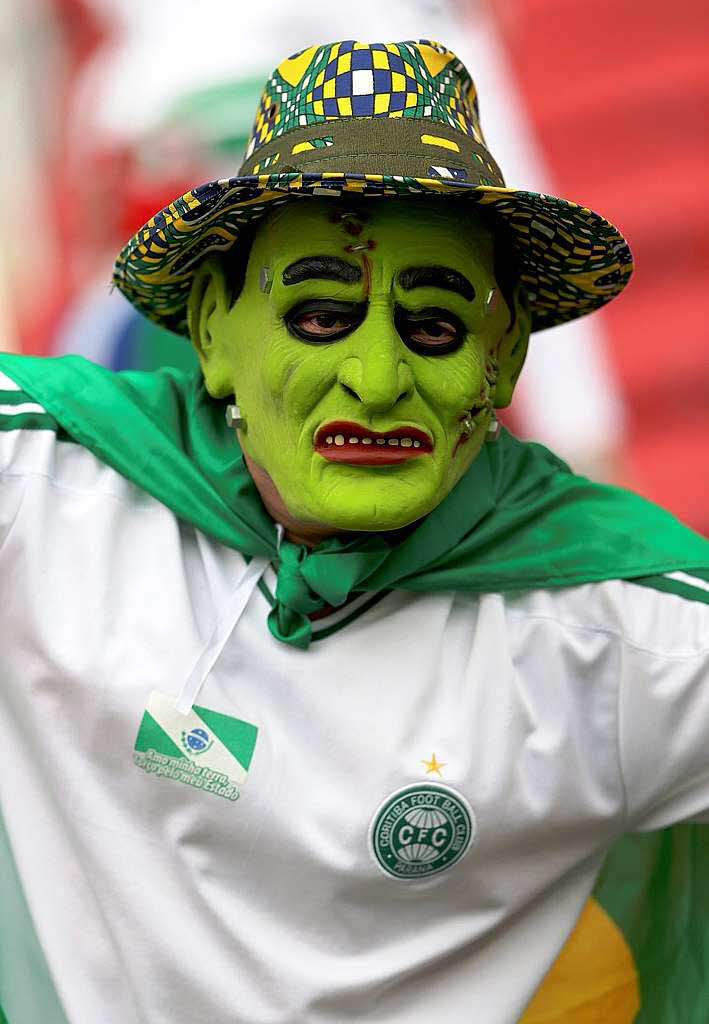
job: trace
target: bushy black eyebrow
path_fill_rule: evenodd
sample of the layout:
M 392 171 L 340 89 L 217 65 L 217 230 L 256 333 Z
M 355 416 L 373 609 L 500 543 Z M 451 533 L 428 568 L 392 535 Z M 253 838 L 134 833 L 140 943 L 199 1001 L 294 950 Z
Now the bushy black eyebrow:
M 409 267 L 401 271 L 398 276 L 398 284 L 407 291 L 420 287 L 435 287 L 457 293 L 467 300 L 472 301 L 475 297 L 476 292 L 472 284 L 465 276 L 454 269 L 439 265 Z
M 347 284 L 359 282 L 362 276 L 361 268 L 344 260 L 324 255 L 305 258 L 296 261 L 285 268 L 282 275 L 283 285 L 294 285 L 310 279 L 331 280 Z

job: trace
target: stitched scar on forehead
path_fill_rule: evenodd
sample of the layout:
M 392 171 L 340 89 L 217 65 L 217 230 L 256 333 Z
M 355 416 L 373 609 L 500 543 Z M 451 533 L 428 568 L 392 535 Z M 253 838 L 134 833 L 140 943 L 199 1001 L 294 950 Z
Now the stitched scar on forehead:
M 329 218 L 332 223 L 339 223 L 347 234 L 356 237 L 360 235 L 363 229 L 365 221 L 368 219 L 364 213 L 356 212 L 350 209 L 334 211 Z
M 475 297 L 475 289 L 470 281 L 462 274 L 455 270 L 444 266 L 431 265 L 429 266 L 419 266 L 406 268 L 399 273 L 398 278 L 399 285 L 406 291 L 421 287 L 434 287 L 454 292 L 471 302 Z
M 317 256 L 299 259 L 284 269 L 282 277 L 283 285 L 293 285 L 311 279 L 336 281 L 347 284 L 355 283 L 361 280 L 362 272 L 360 267 L 344 260 L 328 256 Z

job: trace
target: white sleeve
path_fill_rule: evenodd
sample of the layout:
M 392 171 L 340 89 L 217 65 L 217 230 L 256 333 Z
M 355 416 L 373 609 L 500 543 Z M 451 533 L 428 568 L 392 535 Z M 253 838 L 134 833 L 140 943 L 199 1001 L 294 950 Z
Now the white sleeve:
M 623 583 L 623 608 L 624 630 L 618 716 L 620 758 L 626 793 L 629 829 L 644 831 L 659 829 L 679 821 L 700 819 L 709 815 L 709 573 L 676 572 L 652 578 L 643 585 Z

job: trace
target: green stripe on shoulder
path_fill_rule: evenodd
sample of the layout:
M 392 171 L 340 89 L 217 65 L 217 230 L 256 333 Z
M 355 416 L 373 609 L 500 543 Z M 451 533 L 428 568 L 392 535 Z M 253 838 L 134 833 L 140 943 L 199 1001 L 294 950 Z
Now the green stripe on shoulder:
M 17 405 L 31 403 L 36 404 L 36 400 L 23 391 L 14 390 L 10 391 L 0 389 L 0 406 Z
M 27 430 L 51 430 L 57 433 L 61 430 L 57 421 L 49 413 L 27 412 L 13 415 L 9 414 L 0 415 L 0 431 Z
M 686 575 L 687 579 L 676 579 L 661 575 L 657 575 L 634 578 L 627 581 L 635 584 L 671 594 L 702 603 L 709 604 L 709 572 L 705 570 L 694 570 Z M 700 581 L 707 584 L 707 589 L 691 583 L 691 577 L 696 577 Z
M 690 576 L 695 577 L 705 583 L 709 586 L 709 569 L 692 569 L 685 574 Z

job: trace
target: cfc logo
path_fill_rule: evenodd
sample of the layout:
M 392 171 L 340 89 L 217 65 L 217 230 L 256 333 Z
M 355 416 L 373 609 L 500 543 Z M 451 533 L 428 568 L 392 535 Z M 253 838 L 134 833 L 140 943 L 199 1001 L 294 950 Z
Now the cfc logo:
M 392 794 L 375 813 L 370 830 L 370 848 L 376 862 L 382 871 L 395 878 L 405 880 L 420 880 L 443 871 L 458 862 L 469 850 L 475 835 L 475 818 L 472 810 L 463 796 L 447 786 L 432 784 L 418 784 L 406 787 Z

